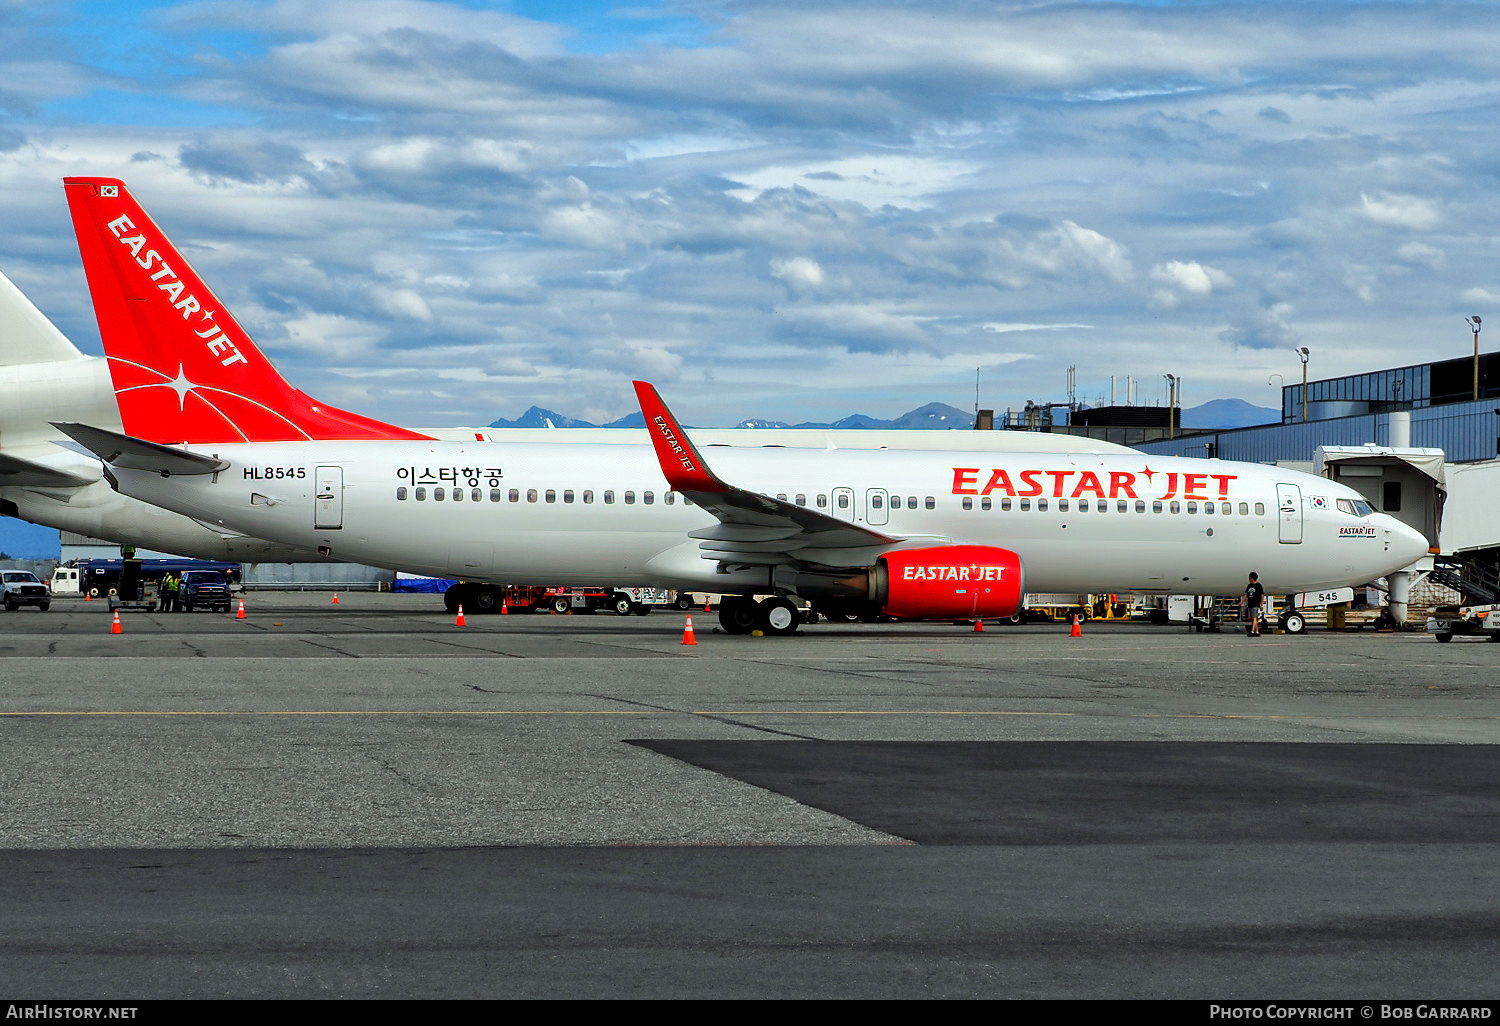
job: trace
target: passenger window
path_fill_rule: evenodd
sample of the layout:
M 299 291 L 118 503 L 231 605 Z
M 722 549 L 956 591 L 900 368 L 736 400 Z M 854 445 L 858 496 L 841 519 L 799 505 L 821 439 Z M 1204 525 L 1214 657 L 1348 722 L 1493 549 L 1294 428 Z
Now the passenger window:
M 415 497 L 416 501 L 426 501 L 426 489 L 423 487 L 419 487 L 415 489 Z
M 1170 513 L 1174 515 L 1178 514 L 1181 510 L 1180 504 L 1176 499 L 1170 502 Z
M 664 503 L 668 505 L 673 505 L 675 500 L 676 493 L 669 490 L 663 496 Z
M 502 491 L 497 488 L 491 488 L 489 494 L 489 498 L 492 503 L 499 503 L 502 499 Z
M 398 487 L 396 491 L 396 497 L 398 501 L 405 501 L 407 498 L 407 488 L 403 486 L 404 487 Z
M 973 507 L 972 502 L 972 497 L 964 496 L 962 500 L 962 508 L 965 510 L 972 510 Z
M 795 498 L 795 503 L 799 506 L 807 506 L 806 495 L 803 493 L 798 493 Z
M 1233 510 L 1232 504 L 1228 502 L 1223 502 L 1221 505 L 1221 513 L 1224 515 L 1230 515 Z
M 1247 503 L 1241 502 L 1239 505 L 1239 516 L 1245 516 L 1249 515 L 1249 507 Z
M 518 489 L 510 489 L 508 494 L 509 502 L 514 503 L 519 502 L 520 497 Z
M 603 502 L 606 504 L 613 504 L 615 500 L 615 493 L 611 490 L 606 490 L 603 494 Z
M 443 501 L 445 496 L 445 489 L 441 487 L 436 487 L 433 491 L 433 501 Z
M 1037 510 L 1044 512 L 1048 510 L 1048 500 L 1044 498 L 1037 499 Z
M 625 504 L 634 504 L 635 500 L 635 494 L 633 490 L 628 490 L 623 493 L 623 500 Z
M 537 502 L 538 494 L 535 489 L 528 489 L 526 495 L 526 501 L 529 503 L 533 503 Z
M 455 487 L 452 493 L 452 497 L 453 501 L 459 502 L 463 501 L 464 496 L 463 489 Z
M 1135 512 L 1139 514 L 1146 512 L 1146 505 L 1144 500 L 1136 500 L 1135 505 Z
M 777 493 L 776 498 L 780 501 L 786 502 L 788 498 L 787 493 Z
M 1019 502 L 1019 507 L 1020 511 L 1030 511 L 1031 507 L 1031 500 L 1028 498 L 1022 498 Z
M 1058 504 L 1058 510 L 1061 512 L 1066 512 L 1069 508 L 1069 500 L 1065 499 L 1059 499 Z M 1086 500 L 1081 500 L 1080 505 L 1080 509 L 1086 509 Z
M 1186 510 L 1188 514 L 1197 514 L 1197 504 L 1195 500 L 1187 502 Z M 1176 505 L 1174 502 L 1174 509 Z
M 981 509 L 987 511 L 992 508 L 992 499 L 988 496 L 981 497 Z
M 1263 502 L 1257 502 L 1255 505 L 1255 514 L 1262 517 L 1265 513 L 1265 506 Z
M 575 494 L 573 490 L 568 489 L 563 491 L 563 502 L 569 504 L 573 503 L 575 499 Z
M 1214 502 L 1204 502 L 1204 513 L 1211 516 L 1215 511 Z
M 1163 503 L 1159 500 L 1157 500 L 1152 502 L 1152 512 L 1158 514 L 1163 512 Z
M 872 508 L 878 510 L 883 508 L 883 497 L 877 493 L 870 496 L 870 504 Z
M 590 490 L 584 490 L 582 494 L 582 500 L 584 504 L 592 504 L 594 500 L 594 493 Z
M 837 504 L 840 509 L 848 509 L 849 505 L 849 496 L 844 494 L 840 494 L 837 499 Z
M 935 498 L 929 495 L 925 500 L 925 508 L 929 510 L 935 509 Z
M 1010 511 L 1012 507 L 1012 501 L 1010 497 L 1002 497 L 1000 507 L 1002 511 Z
M 816 504 L 818 508 L 825 508 L 827 504 L 827 496 L 819 493 L 816 497 Z
M 649 490 L 644 492 L 642 498 L 643 504 L 650 505 L 654 503 L 654 492 Z

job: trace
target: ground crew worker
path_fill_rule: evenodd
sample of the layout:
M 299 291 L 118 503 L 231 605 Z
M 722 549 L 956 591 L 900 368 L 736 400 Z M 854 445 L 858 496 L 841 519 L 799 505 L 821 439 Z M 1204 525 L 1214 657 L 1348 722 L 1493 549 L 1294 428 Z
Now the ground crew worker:
M 1254 637 L 1260 636 L 1262 623 L 1262 606 L 1264 599 L 1264 588 L 1259 584 L 1257 573 L 1251 572 L 1248 577 L 1248 582 L 1244 594 L 1247 622 L 1247 636 Z

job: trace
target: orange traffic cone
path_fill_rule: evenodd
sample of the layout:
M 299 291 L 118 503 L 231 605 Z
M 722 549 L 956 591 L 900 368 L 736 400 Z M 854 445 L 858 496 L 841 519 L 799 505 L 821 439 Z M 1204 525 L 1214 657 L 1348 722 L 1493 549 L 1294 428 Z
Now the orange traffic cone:
M 973 633 L 983 633 L 984 631 L 982 619 L 976 619 L 974 622 Z
M 333 595 L 331 604 L 335 605 L 340 604 L 340 602 L 337 591 Z
M 508 603 L 503 601 L 500 612 L 501 615 L 508 615 Z
M 682 642 L 683 646 L 691 646 L 696 645 L 695 635 L 691 617 L 689 614 L 686 619 Z
M 123 630 L 118 611 L 115 609 L 110 633 L 116 635 L 123 634 Z
M 91 602 L 91 593 L 85 590 L 84 597 L 85 602 Z
M 1070 637 L 1082 637 L 1081 624 L 1081 617 L 1076 613 L 1072 619 L 1072 625 L 1070 633 Z
M 236 619 L 246 619 L 246 613 L 243 599 L 241 599 L 238 606 L 238 610 L 236 615 Z
M 466 626 L 466 624 L 462 605 L 459 605 L 455 622 L 455 626 L 461 627 Z

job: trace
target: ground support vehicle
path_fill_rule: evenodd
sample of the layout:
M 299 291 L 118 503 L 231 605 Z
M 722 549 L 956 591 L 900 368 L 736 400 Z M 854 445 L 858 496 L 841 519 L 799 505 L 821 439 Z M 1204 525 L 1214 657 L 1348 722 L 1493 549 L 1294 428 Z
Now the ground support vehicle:
M 1426 622 L 1426 630 L 1441 643 L 1450 642 L 1455 635 L 1479 636 L 1486 637 L 1491 641 L 1500 641 L 1500 604 L 1452 607 L 1439 607 Z
M 50 608 L 51 593 L 46 584 L 29 571 L 4 571 L 0 576 L 0 596 L 7 611 L 14 611 L 23 605 L 34 605 L 44 612 Z
M 184 610 L 190 613 L 199 607 L 212 609 L 217 612 L 227 613 L 231 603 L 230 583 L 225 573 L 213 570 L 195 570 L 182 573 L 179 597 Z
M 444 604 L 448 612 L 455 613 L 461 605 L 467 613 L 499 613 L 503 605 L 510 612 L 553 612 L 557 613 L 613 611 L 619 615 L 646 615 L 658 606 L 686 611 L 696 605 L 690 593 L 648 588 L 618 588 L 603 586 L 558 587 L 501 585 L 460 581 L 449 587 L 444 594 Z

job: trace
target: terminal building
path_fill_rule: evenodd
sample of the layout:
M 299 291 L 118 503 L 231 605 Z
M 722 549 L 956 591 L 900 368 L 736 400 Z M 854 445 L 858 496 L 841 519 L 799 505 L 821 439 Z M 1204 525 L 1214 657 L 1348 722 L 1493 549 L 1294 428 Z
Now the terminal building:
M 1438 551 L 1433 570 L 1426 575 L 1429 602 L 1500 602 L 1500 401 L 1500 353 L 1486 354 L 1311 381 L 1283 386 L 1280 422 L 1231 429 L 1199 430 L 1175 428 L 1168 411 L 1167 425 L 1110 417 L 1109 410 L 1070 411 L 1069 424 L 1034 427 L 1121 441 L 1147 453 L 1274 464 L 1335 477 L 1359 490 L 1378 510 L 1395 514 L 1420 529 L 1424 520 L 1441 525 L 1428 533 Z M 1435 482 L 1436 507 L 1430 512 L 1413 510 L 1410 489 L 1403 493 L 1402 481 L 1414 487 L 1425 473 Z M 1378 476 L 1373 466 L 1401 463 L 1395 452 L 1404 453 L 1405 466 Z

